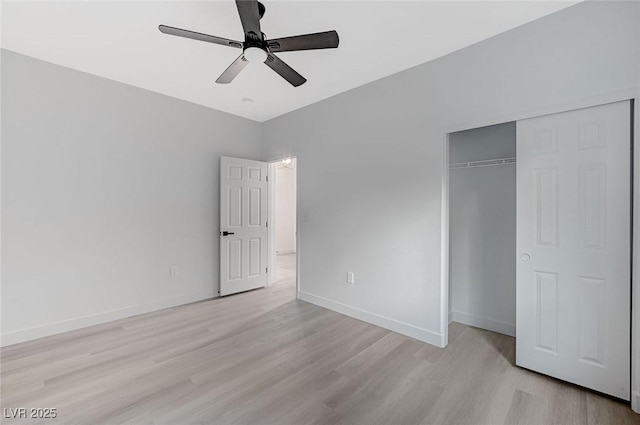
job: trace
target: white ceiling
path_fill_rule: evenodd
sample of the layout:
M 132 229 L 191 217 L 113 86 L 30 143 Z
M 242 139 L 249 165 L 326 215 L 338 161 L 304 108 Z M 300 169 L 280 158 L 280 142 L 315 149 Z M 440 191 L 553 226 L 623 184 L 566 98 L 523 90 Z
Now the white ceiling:
M 164 24 L 242 41 L 243 35 L 235 3 L 231 0 L 191 2 L 181 1 L 98 2 L 94 1 L 2 2 L 2 47 L 23 54 L 255 120 L 263 121 L 433 59 L 569 6 L 577 2 L 507 1 L 500 2 L 422 1 L 263 1 L 267 9 L 261 25 L 268 38 L 273 38 L 336 29 L 340 37 L 339 49 L 279 53 L 280 57 L 309 80 L 299 88 L 294 88 L 263 64 L 251 64 L 229 85 L 214 84 L 215 80 L 241 52 L 237 49 L 161 34 L 157 27 Z M 254 99 L 252 105 L 242 102 L 243 97 Z

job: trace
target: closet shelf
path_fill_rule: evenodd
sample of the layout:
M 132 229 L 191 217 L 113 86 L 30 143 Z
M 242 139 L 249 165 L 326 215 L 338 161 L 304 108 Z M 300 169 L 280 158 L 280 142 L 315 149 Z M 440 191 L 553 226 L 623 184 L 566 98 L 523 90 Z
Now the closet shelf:
M 482 167 L 502 165 L 512 164 L 516 163 L 516 157 L 511 158 L 502 158 L 489 160 L 475 161 L 459 163 L 450 164 L 450 169 L 458 169 L 465 168 Z

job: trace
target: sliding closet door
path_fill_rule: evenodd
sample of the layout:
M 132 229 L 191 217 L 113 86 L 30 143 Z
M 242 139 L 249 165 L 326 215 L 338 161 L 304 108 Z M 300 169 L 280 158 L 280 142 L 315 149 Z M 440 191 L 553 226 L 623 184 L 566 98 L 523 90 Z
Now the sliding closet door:
M 630 396 L 630 200 L 630 102 L 611 104 L 521 121 L 517 123 L 517 320 L 516 363 L 520 366 L 627 400 Z

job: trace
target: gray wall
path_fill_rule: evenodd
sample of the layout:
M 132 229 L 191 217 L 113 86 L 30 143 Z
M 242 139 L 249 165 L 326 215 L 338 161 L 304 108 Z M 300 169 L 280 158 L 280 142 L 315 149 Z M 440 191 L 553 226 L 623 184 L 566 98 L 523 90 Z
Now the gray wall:
M 498 158 L 516 158 L 516 122 L 507 123 L 488 126 L 462 131 L 451 133 L 449 137 L 449 163 L 452 164 L 476 161 L 492 160 Z
M 441 290 L 442 242 L 443 183 L 446 175 L 444 139 L 450 132 L 591 105 L 639 91 L 640 2 L 584 2 L 449 55 L 266 122 L 263 131 L 265 159 L 297 156 L 300 213 L 299 236 L 301 298 L 392 328 L 433 343 L 444 344 L 447 302 Z M 346 271 L 356 272 L 356 284 L 345 284 Z
M 261 156 L 261 124 L 234 116 L 3 50 L 2 55 L 2 330 L 4 344 L 218 295 L 219 155 L 226 155 L 257 159 Z M 178 266 L 178 276 L 169 277 L 169 267 Z
M 451 320 L 515 336 L 516 310 L 516 163 L 500 165 L 451 169 L 449 191 L 450 215 L 449 229 L 450 237 L 450 308 Z M 449 156 L 450 164 L 502 158 L 512 158 L 516 156 L 516 124 L 508 123 L 450 134 Z

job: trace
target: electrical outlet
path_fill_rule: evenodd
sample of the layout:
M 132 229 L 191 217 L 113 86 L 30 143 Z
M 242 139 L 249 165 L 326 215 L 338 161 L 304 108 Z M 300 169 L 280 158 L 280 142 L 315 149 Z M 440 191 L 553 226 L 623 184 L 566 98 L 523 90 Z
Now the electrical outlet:
M 170 277 L 176 277 L 178 274 L 178 267 L 176 266 L 172 266 L 169 271 Z
M 354 282 L 354 273 L 352 272 L 347 272 L 347 278 L 346 280 L 348 284 L 353 284 Z

